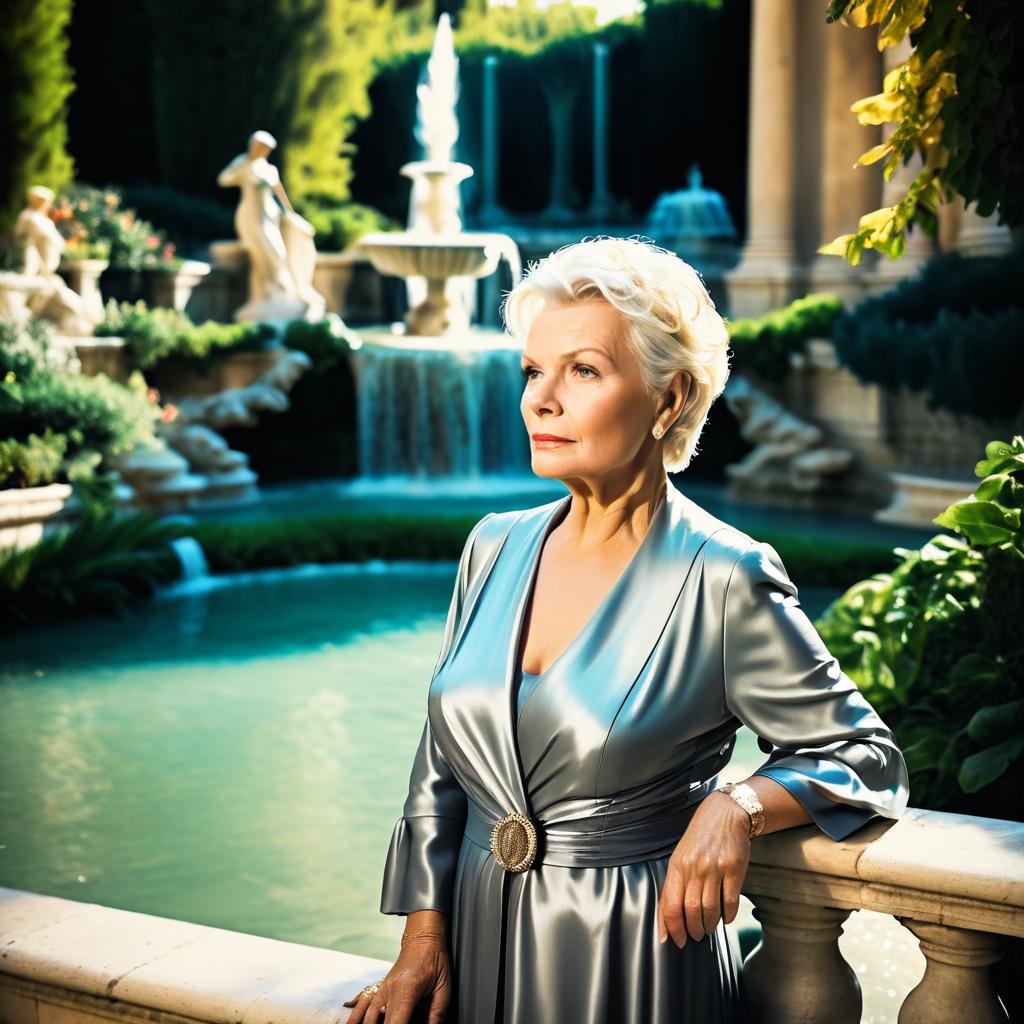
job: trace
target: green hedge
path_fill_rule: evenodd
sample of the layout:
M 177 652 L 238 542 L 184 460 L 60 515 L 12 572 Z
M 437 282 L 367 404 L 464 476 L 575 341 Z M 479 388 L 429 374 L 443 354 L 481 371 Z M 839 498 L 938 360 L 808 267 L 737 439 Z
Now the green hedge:
M 204 548 L 212 572 L 224 572 L 297 565 L 304 563 L 407 559 L 420 560 L 457 559 L 478 516 L 445 516 L 367 515 L 348 513 L 329 516 L 254 522 L 196 524 L 190 531 Z M 888 546 L 817 540 L 782 533 L 763 536 L 778 550 L 792 576 L 803 584 L 845 588 L 853 580 L 893 567 L 898 560 Z
M 125 350 L 132 367 L 148 371 L 154 370 L 161 364 L 177 363 L 199 372 L 211 369 L 218 363 L 236 352 L 265 349 L 275 337 L 274 329 L 264 324 L 205 322 L 197 326 L 184 312 L 165 308 L 149 308 L 144 301 L 118 303 L 111 298 L 106 304 L 103 319 L 94 330 L 95 336 L 122 337 L 125 342 Z
M 732 365 L 738 372 L 752 372 L 766 380 L 781 381 L 789 371 L 791 354 L 804 351 L 807 341 L 813 338 L 828 338 L 843 311 L 843 303 L 838 296 L 825 293 L 808 295 L 758 318 L 746 318 L 728 321 L 730 344 L 734 354 Z
M 838 319 L 831 335 L 838 360 L 860 380 L 897 393 L 902 387 L 926 393 L 928 406 L 989 420 L 993 417 L 1013 418 L 1021 409 L 1024 393 L 1024 250 L 1019 246 L 1001 257 L 966 257 L 956 252 L 943 254 L 928 262 L 916 276 L 901 282 L 891 290 L 861 302 Z

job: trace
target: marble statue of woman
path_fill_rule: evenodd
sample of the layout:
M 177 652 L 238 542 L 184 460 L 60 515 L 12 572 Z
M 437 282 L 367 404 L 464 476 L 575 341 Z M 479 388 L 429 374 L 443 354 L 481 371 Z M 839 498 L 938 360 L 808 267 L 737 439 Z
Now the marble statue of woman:
M 27 296 L 27 310 L 41 318 L 51 321 L 62 335 L 90 336 L 99 318 L 87 308 L 85 300 L 66 283 L 57 271 L 66 242 L 49 214 L 55 196 L 52 190 L 44 186 L 32 186 L 26 192 L 26 206 L 17 217 L 13 234 L 24 242 L 24 259 L 18 283 L 10 279 L 7 283 Z
M 242 192 L 235 216 L 235 225 L 238 236 L 248 252 L 250 265 L 248 301 L 233 314 L 236 321 L 284 320 L 298 318 L 314 321 L 324 318 L 326 301 L 314 288 L 312 282 L 316 259 L 313 226 L 295 211 L 282 185 L 278 168 L 267 160 L 267 156 L 276 146 L 276 139 L 267 131 L 254 131 L 249 139 L 247 151 L 236 156 L 218 175 L 218 184 L 224 187 L 238 186 Z

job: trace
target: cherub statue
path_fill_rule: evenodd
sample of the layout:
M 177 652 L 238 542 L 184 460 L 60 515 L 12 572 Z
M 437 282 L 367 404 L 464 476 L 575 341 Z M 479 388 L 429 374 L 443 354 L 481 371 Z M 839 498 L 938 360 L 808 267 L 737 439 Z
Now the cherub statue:
M 66 242 L 49 214 L 55 196 L 51 189 L 38 185 L 27 189 L 26 206 L 18 215 L 14 230 L 15 237 L 24 240 L 24 260 L 21 272 L 23 290 L 27 295 L 27 307 L 35 315 L 52 322 L 60 333 L 68 335 L 91 335 L 99 320 L 87 307 L 82 297 L 67 285 L 57 271 Z

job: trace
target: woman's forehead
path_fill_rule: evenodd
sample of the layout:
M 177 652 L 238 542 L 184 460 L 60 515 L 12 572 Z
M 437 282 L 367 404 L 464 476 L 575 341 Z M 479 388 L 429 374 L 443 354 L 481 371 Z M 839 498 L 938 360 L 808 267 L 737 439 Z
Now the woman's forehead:
M 608 350 L 609 354 L 614 354 L 622 340 L 624 321 L 621 313 L 606 300 L 600 299 L 561 305 L 545 304 L 534 318 L 527 339 L 527 349 L 533 343 L 547 348 L 568 349 L 578 345 L 584 340 Z

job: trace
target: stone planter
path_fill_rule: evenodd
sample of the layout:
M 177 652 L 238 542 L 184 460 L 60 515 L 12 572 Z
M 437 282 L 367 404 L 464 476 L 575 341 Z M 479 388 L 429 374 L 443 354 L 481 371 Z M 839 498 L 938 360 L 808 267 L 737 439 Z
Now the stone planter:
M 130 371 L 124 340 L 119 337 L 70 337 L 57 335 L 54 340 L 56 345 L 73 348 L 80 364 L 80 372 L 88 377 L 102 373 L 115 380 L 127 381 Z
M 202 261 L 188 260 L 176 269 L 159 268 L 148 271 L 150 283 L 150 304 L 155 307 L 169 308 L 187 312 L 190 299 L 195 288 L 211 271 L 210 264 Z
M 344 317 L 346 313 L 347 294 L 351 283 L 355 267 L 358 261 L 356 257 L 348 253 L 332 252 L 318 252 L 313 278 L 313 287 L 325 298 L 328 310 L 335 312 Z
M 203 396 L 216 394 L 229 389 L 245 387 L 257 380 L 275 364 L 284 350 L 279 347 L 266 350 L 236 353 L 222 362 L 208 375 L 203 375 L 191 370 L 170 366 L 159 368 L 150 375 L 153 383 L 160 391 L 161 401 L 176 400 L 183 396 Z
M 71 288 L 82 297 L 87 315 L 93 320 L 102 319 L 104 303 L 99 283 L 101 276 L 108 271 L 110 261 L 101 259 L 81 259 L 79 260 L 62 260 L 58 269 Z
M 366 258 L 351 252 L 318 252 L 312 285 L 325 298 L 328 311 L 336 313 L 351 322 L 382 322 L 381 277 Z M 233 322 L 234 311 L 247 302 L 249 258 L 244 246 L 238 239 L 211 242 L 209 249 L 212 272 L 195 287 L 188 311 L 194 320 L 213 319 L 222 322 Z
M 0 490 L 0 551 L 16 547 L 23 549 L 35 545 L 45 536 L 77 517 L 78 503 L 72 494 L 71 485 L 62 483 L 54 483 L 46 485 L 26 488 L 12 488 Z
M 126 302 L 149 301 L 149 289 L 145 273 L 140 269 L 136 269 L 117 267 L 110 267 L 103 272 L 100 284 L 102 292 L 106 299 L 113 299 L 118 302 Z

